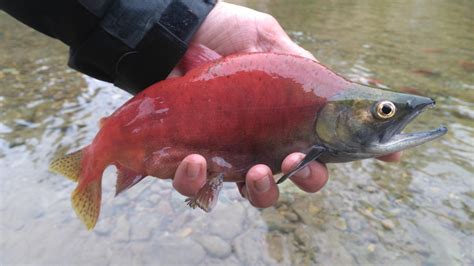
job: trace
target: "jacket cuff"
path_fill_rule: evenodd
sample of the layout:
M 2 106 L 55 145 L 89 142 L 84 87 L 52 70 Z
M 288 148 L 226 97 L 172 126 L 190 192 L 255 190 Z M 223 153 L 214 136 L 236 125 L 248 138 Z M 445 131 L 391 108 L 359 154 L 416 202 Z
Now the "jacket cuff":
M 84 42 L 75 47 L 71 47 L 69 65 L 75 69 L 93 77 L 109 82 L 133 94 L 137 93 L 156 82 L 165 78 L 176 65 L 184 54 L 191 39 L 205 18 L 215 5 L 216 0 L 176 0 L 168 1 L 146 0 L 116 0 L 105 8 L 100 8 L 101 12 L 93 12 L 101 17 L 100 26 L 93 31 Z M 84 6 L 89 10 L 98 10 L 97 6 Z M 93 3 L 93 1 L 82 1 L 82 4 Z

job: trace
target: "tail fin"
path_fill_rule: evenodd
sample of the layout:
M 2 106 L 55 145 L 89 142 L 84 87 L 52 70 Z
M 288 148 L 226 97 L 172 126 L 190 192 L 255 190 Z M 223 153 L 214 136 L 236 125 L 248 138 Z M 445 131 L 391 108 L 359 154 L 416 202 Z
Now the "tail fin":
M 86 186 L 80 185 L 73 191 L 72 196 L 72 205 L 77 215 L 80 219 L 86 226 L 88 230 L 93 229 L 98 219 L 100 211 L 101 195 L 101 178 L 97 178 L 87 183 Z
M 87 147 L 83 149 L 72 153 L 51 162 L 49 170 L 61 174 L 76 182 L 79 182 L 77 188 L 73 191 L 71 199 L 73 207 L 77 215 L 90 231 L 94 227 L 100 214 L 101 192 L 101 184 L 103 169 L 104 171 L 106 165 L 99 165 L 100 163 L 90 156 L 87 156 L 88 161 L 86 161 L 85 150 Z M 88 168 L 82 169 L 83 166 Z
M 75 182 L 78 182 L 81 171 L 81 163 L 83 155 L 83 149 L 82 149 L 75 152 L 68 154 L 63 157 L 54 160 L 50 163 L 49 170 L 56 173 L 63 175 Z

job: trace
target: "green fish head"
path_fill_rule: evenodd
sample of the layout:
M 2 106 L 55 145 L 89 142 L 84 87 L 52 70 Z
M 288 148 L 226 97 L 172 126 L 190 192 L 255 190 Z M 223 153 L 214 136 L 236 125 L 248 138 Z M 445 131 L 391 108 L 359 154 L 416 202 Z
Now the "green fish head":
M 319 159 L 324 162 L 344 162 L 367 158 L 376 157 L 392 153 L 416 146 L 444 135 L 448 131 L 444 126 L 431 131 L 412 133 L 401 133 L 405 126 L 426 109 L 435 105 L 435 101 L 430 98 L 373 88 L 357 84 L 353 84 L 351 88 L 347 89 L 331 98 L 319 113 L 316 123 L 316 136 L 318 140 L 328 151 Z

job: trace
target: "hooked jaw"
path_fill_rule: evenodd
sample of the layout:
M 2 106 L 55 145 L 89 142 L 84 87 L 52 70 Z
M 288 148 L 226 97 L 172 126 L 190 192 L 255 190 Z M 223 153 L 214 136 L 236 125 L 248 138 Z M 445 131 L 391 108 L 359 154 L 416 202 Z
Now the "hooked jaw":
M 378 142 L 373 143 L 371 146 L 367 147 L 367 151 L 371 153 L 383 155 L 400 151 L 417 146 L 440 137 L 447 133 L 447 128 L 443 126 L 433 130 L 413 133 L 401 133 L 402 130 L 413 120 L 420 114 L 428 108 L 432 108 L 436 105 L 433 99 L 422 97 L 418 97 L 407 103 L 407 105 L 413 110 L 400 121 L 386 130 L 380 138 Z

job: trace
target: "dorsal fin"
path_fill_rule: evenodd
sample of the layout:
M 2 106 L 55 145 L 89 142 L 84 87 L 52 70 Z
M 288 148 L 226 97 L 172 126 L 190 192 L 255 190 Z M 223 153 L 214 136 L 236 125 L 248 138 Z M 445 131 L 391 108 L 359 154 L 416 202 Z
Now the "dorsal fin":
M 188 49 L 178 65 L 180 70 L 185 74 L 192 69 L 197 67 L 200 65 L 220 59 L 222 56 L 218 53 L 211 49 L 203 45 L 195 43 L 191 43 L 188 48 Z

